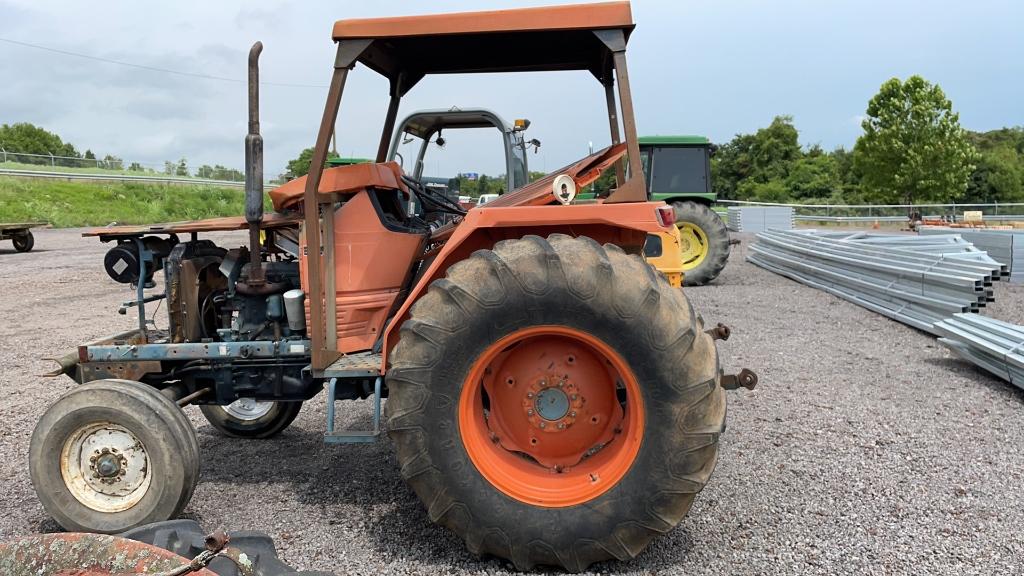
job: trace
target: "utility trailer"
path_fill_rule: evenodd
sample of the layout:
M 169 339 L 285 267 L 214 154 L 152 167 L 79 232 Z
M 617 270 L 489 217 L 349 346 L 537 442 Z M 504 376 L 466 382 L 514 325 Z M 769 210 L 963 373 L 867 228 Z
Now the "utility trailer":
M 755 385 L 753 372 L 723 375 L 714 341 L 729 336 L 726 327 L 707 329 L 684 295 L 640 257 L 647 237 L 674 227 L 672 207 L 646 199 L 639 155 L 624 49 L 634 26 L 628 2 L 395 18 L 339 20 L 332 31 L 338 50 L 309 174 L 269 191 L 275 213 L 263 215 L 262 139 L 258 129 L 258 42 L 250 52 L 245 216 L 151 226 L 101 228 L 85 233 L 112 245 L 103 262 L 112 280 L 132 286 L 135 297 L 122 307 L 137 312 L 136 329 L 79 346 L 53 371 L 80 382 L 42 415 L 31 440 L 29 470 L 42 506 L 66 529 L 111 533 L 176 516 L 185 508 L 200 477 L 198 442 L 182 407 L 197 404 L 214 427 L 233 437 L 266 437 L 282 432 L 294 419 L 304 402 L 322 394 L 328 413 L 324 441 L 340 444 L 377 441 L 385 424 L 404 478 L 427 507 L 430 519 L 458 533 L 471 552 L 509 559 L 519 570 L 549 564 L 577 572 L 600 560 L 634 558 L 652 538 L 676 526 L 711 476 L 725 422 L 725 390 Z M 600 82 L 607 102 L 612 145 L 469 212 L 387 160 L 401 98 L 430 74 L 586 70 Z M 358 65 L 388 78 L 390 94 L 375 162 L 324 168 L 345 84 Z M 336 402 L 369 398 L 375 413 L 370 431 L 337 430 Z M 611 166 L 617 171 L 617 189 L 599 202 L 575 202 L 575 194 Z M 248 230 L 249 245 L 226 248 L 200 236 L 216 230 Z M 155 330 L 145 310 L 155 300 L 166 300 L 167 330 Z M 407 212 L 413 197 L 424 207 L 426 217 Z M 454 217 L 436 227 L 431 213 Z
M 30 229 L 45 226 L 46 222 L 24 222 L 22 223 L 0 223 L 0 241 L 7 240 L 11 240 L 14 247 L 17 252 L 30 252 L 34 246 L 34 237 Z

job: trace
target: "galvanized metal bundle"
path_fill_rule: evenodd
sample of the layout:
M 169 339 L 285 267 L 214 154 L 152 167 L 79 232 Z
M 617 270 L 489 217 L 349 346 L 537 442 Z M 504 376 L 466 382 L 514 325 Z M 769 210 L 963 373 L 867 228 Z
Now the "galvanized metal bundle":
M 1007 265 L 1010 273 L 1009 282 L 1014 283 L 1024 283 L 1024 229 L 972 229 L 931 226 L 921 226 L 920 235 L 947 235 L 951 233 L 956 233 L 979 248 L 985 250 L 991 256 Z M 987 215 L 986 219 L 993 219 Z
M 940 336 L 939 341 L 958 356 L 982 368 L 1020 388 L 1024 388 L 1024 327 L 974 314 L 956 314 L 935 324 L 935 332 Z
M 746 206 L 742 207 L 730 206 L 727 212 L 727 226 L 731 231 L 755 233 L 774 229 L 789 230 L 794 228 L 794 209 L 790 207 L 758 206 Z
M 919 329 L 935 333 L 935 323 L 954 314 L 977 311 L 993 300 L 992 283 L 1006 276 L 1006 268 L 956 235 L 926 237 L 803 230 L 799 231 L 766 231 L 757 235 L 757 241 L 750 246 L 747 260 L 763 268 L 832 294 Z

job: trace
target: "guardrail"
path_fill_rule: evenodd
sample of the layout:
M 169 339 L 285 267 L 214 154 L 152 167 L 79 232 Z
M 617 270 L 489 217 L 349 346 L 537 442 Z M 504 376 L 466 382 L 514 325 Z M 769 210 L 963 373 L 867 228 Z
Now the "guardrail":
M 922 215 L 924 219 L 946 219 L 957 221 L 964 210 L 981 210 L 984 214 L 984 221 L 1024 221 L 1024 203 L 961 203 L 893 204 L 874 204 L 856 205 L 777 203 L 733 200 L 717 200 L 718 203 L 725 205 L 793 208 L 796 212 L 794 220 L 806 222 L 907 222 L 909 213 L 914 212 Z
M 76 180 L 121 181 L 178 184 L 201 184 L 226 187 L 244 187 L 244 182 L 218 180 L 169 176 L 151 176 L 112 174 L 80 173 L 56 171 L 43 171 L 0 168 L 0 175 L 24 177 Z

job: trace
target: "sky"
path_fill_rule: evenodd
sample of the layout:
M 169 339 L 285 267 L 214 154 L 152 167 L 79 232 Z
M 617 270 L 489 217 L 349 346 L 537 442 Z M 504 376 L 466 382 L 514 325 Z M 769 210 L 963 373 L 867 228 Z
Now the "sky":
M 719 143 L 768 125 L 776 114 L 793 115 L 803 145 L 853 146 L 869 99 L 886 79 L 919 74 L 944 88 L 965 128 L 981 131 L 1024 124 L 1024 3 L 1018 1 L 818 0 L 633 0 L 635 24 L 627 55 L 639 134 L 702 134 Z M 302 86 L 262 86 L 261 119 L 268 176 L 284 172 L 286 162 L 314 143 L 335 55 L 329 32 L 336 19 L 510 8 L 563 3 L 558 0 L 324 1 L 180 0 L 173 2 L 0 0 L 0 38 L 142 65 L 238 80 L 245 79 L 246 54 L 253 41 L 262 40 L 261 80 Z M 156 166 L 185 157 L 191 166 L 220 164 L 241 169 L 246 121 L 246 84 L 139 69 L 55 53 L 0 41 L 0 123 L 31 122 L 57 133 L 80 148 Z M 584 156 L 590 143 L 599 148 L 609 143 L 603 91 L 588 72 L 442 76 L 424 79 L 403 100 L 399 116 L 422 108 L 488 107 L 507 119 L 530 118 L 529 137 L 541 139 L 542 147 L 529 158 L 531 170 L 550 171 Z M 338 151 L 344 156 L 374 156 L 387 103 L 387 81 L 359 66 L 349 77 L 337 125 Z M 451 176 L 461 172 L 503 173 L 504 159 L 494 134 L 449 136 L 449 146 L 428 152 L 426 175 Z

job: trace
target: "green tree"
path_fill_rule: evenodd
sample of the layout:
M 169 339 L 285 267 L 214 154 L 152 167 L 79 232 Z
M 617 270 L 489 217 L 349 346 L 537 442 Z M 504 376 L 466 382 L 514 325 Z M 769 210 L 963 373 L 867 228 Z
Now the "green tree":
M 854 151 L 854 166 L 861 173 L 862 190 L 871 201 L 890 203 L 947 202 L 965 193 L 977 154 L 959 124 L 959 115 L 952 110 L 952 105 L 940 88 L 915 75 L 902 82 L 896 78 L 888 80 L 869 102 L 866 119 L 861 123 L 865 133 L 858 139 Z
M 1024 199 L 1024 160 L 1012 145 L 1004 144 L 991 149 L 982 150 L 965 192 L 956 202 L 971 203 L 1020 202 Z
M 127 170 L 135 172 L 140 172 L 144 171 L 144 170 L 140 163 L 136 162 L 132 162 L 129 166 Z
M 175 176 L 189 176 L 189 172 L 187 166 L 187 162 L 185 158 L 181 158 L 177 164 L 175 170 Z
M 742 182 L 751 176 L 752 166 L 750 151 L 753 145 L 755 136 L 751 134 L 737 134 L 732 140 L 719 146 L 711 160 L 712 184 L 712 190 L 722 199 L 739 199 L 739 187 Z
M 87 149 L 84 154 L 84 159 L 91 160 L 95 160 L 96 158 L 95 154 L 90 150 L 92 149 Z
M 308 174 L 313 155 L 314 148 L 306 148 L 300 152 L 299 156 L 287 163 L 288 175 L 292 178 L 297 178 Z M 332 152 L 328 152 L 328 159 L 333 158 L 338 158 L 339 156 Z
M 11 159 L 18 162 L 40 164 L 48 164 L 52 161 L 48 158 L 38 158 L 30 156 L 19 156 L 15 153 L 62 156 L 76 158 L 81 157 L 73 145 L 65 142 L 57 135 L 42 128 L 29 123 L 16 123 L 10 125 L 6 124 L 0 125 L 0 147 L 4 148 Z M 66 166 L 66 161 L 59 163 Z
M 740 183 L 738 190 L 739 195 L 745 199 L 763 202 L 782 203 L 786 203 L 791 199 L 788 189 L 783 181 L 779 180 L 772 180 L 768 182 L 759 182 L 749 179 Z
M 99 164 L 100 167 L 112 170 L 123 170 L 123 159 L 107 154 Z
M 176 163 L 169 161 L 165 161 L 164 168 L 164 173 L 167 175 L 174 175 L 176 168 Z
M 766 183 L 776 179 L 783 179 L 788 176 L 794 162 L 798 160 L 802 154 L 798 139 L 798 132 L 794 125 L 792 116 L 776 116 L 768 127 L 760 129 L 755 133 L 753 140 L 749 149 L 751 177 L 760 183 Z
M 729 142 L 718 147 L 712 159 L 712 189 L 722 199 L 749 199 L 755 188 L 750 185 L 742 186 L 744 182 L 763 184 L 787 178 L 795 162 L 803 156 L 798 140 L 798 133 L 791 116 L 782 115 L 774 118 L 769 126 L 759 129 L 755 134 L 738 134 Z M 776 196 L 781 188 L 774 186 L 771 193 Z
M 787 190 L 792 200 L 801 201 L 816 199 L 827 199 L 842 188 L 836 161 L 832 156 L 826 154 L 819 148 L 812 147 L 804 157 L 793 162 L 784 181 Z

